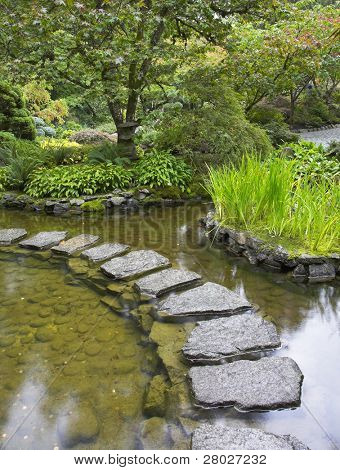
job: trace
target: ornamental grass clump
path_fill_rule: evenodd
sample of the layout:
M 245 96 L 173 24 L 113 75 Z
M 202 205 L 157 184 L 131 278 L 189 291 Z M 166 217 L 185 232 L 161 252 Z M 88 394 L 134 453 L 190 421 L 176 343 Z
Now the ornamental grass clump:
M 337 236 L 340 228 L 339 211 L 340 190 L 336 180 L 322 179 L 316 182 L 307 175 L 301 176 L 295 160 L 288 160 L 281 158 L 273 158 L 263 161 L 256 155 L 248 155 L 243 157 L 239 165 L 235 165 L 209 169 L 210 181 L 207 188 L 216 208 L 216 217 L 222 225 L 248 231 L 266 238 L 277 237 L 281 244 L 292 246 L 300 251 L 308 251 L 314 253 L 325 253 L 339 250 L 339 241 Z

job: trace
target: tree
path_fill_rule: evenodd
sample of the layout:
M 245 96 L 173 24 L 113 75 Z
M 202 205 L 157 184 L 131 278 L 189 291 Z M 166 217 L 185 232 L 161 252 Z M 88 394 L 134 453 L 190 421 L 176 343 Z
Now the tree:
M 301 94 L 312 81 L 320 84 L 326 74 L 329 80 L 329 89 L 333 91 L 336 87 L 334 59 L 338 33 L 337 10 L 333 7 L 324 7 L 306 8 L 305 2 L 299 2 L 292 6 L 280 20 L 272 24 L 268 23 L 263 25 L 247 23 L 233 25 L 233 29 L 225 48 L 226 56 L 221 64 L 225 69 L 226 74 L 236 90 L 244 96 L 247 112 L 251 111 L 254 106 L 266 97 L 272 98 L 281 94 L 289 96 L 291 105 L 290 114 L 291 124 L 294 119 L 295 105 Z
M 139 124 L 138 109 L 141 95 L 150 82 L 157 83 L 157 66 L 176 57 L 177 53 L 185 51 L 186 42 L 192 37 L 201 37 L 211 43 L 220 43 L 230 29 L 229 18 L 237 16 L 248 17 L 254 13 L 261 14 L 275 2 L 271 0 L 231 0 L 227 2 L 220 0 L 116 0 L 88 0 L 83 2 L 71 0 L 3 0 L 0 7 L 1 57 L 8 72 L 13 76 L 24 73 L 33 78 L 42 73 L 48 81 L 64 79 L 92 94 L 104 97 L 117 129 L 119 143 L 125 146 L 130 155 L 134 155 L 133 137 Z

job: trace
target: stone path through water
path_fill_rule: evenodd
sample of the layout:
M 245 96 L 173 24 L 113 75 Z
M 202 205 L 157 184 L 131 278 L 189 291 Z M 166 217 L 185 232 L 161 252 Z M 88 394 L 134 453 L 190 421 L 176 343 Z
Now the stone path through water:
M 132 251 L 126 254 L 127 245 L 107 244 L 99 245 L 80 253 L 84 248 L 97 242 L 100 238 L 84 234 L 65 241 L 68 232 L 41 232 L 29 239 L 18 242 L 21 248 L 42 251 L 52 250 L 55 255 L 71 257 L 84 256 L 92 263 L 111 258 L 97 268 L 98 276 L 102 273 L 109 278 L 126 281 L 132 279 L 137 291 L 156 299 L 154 307 L 162 316 L 163 321 L 177 322 L 189 317 L 207 320 L 196 325 L 183 349 L 184 357 L 201 365 L 190 368 L 189 376 L 196 406 L 210 408 L 234 406 L 239 411 L 268 410 L 299 407 L 303 376 L 298 366 L 290 357 L 266 357 L 256 360 L 239 360 L 239 356 L 250 351 L 269 350 L 280 346 L 280 339 L 276 332 L 275 326 L 257 316 L 252 305 L 245 299 L 223 286 L 209 282 L 196 287 L 201 277 L 195 273 L 172 269 L 169 260 L 153 250 Z M 249 428 L 240 429 L 225 427 L 222 434 L 216 427 L 203 424 L 193 435 L 192 449 L 301 449 L 305 446 L 291 436 L 278 436 Z M 0 245 L 10 245 L 27 235 L 25 229 L 0 230 Z M 114 308 L 116 300 L 105 292 L 104 302 Z M 206 365 L 208 361 L 219 362 L 228 357 L 236 358 L 231 362 L 214 365 Z M 73 263 L 80 276 L 86 267 Z M 156 298 L 168 294 L 163 301 Z M 184 291 L 176 293 L 179 288 Z

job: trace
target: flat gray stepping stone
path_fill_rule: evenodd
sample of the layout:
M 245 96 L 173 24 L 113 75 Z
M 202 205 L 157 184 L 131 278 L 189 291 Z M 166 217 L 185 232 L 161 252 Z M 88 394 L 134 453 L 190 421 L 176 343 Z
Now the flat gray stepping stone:
M 101 270 L 108 276 L 115 279 L 123 279 L 127 280 L 159 269 L 171 266 L 170 261 L 166 258 L 152 250 L 142 250 L 131 252 L 124 256 L 109 261 L 101 266 Z
M 259 360 L 253 361 L 242 360 L 221 365 L 192 367 L 189 372 L 192 388 L 197 405 L 206 408 L 227 407 L 234 406 L 238 411 L 269 410 L 295 407 L 300 405 L 301 387 L 303 376 L 297 364 L 289 357 L 265 357 Z
M 221 423 L 211 425 L 209 424 L 203 424 L 193 432 L 192 439 L 192 449 L 195 450 L 309 450 L 306 446 L 294 436 L 288 435 L 277 435 L 257 429 L 249 428 L 233 428 Z
M 281 345 L 280 339 L 273 324 L 252 313 L 246 313 L 226 318 L 220 318 L 202 322 L 198 322 L 198 324 L 191 333 L 185 345 L 182 350 L 185 357 L 190 361 L 206 362 L 217 361 L 227 357 L 240 355 L 253 352 L 276 348 Z
M 97 262 L 112 258 L 119 255 L 125 254 L 129 250 L 129 246 L 117 243 L 106 243 L 92 248 L 85 251 L 81 253 L 81 257 L 86 258 L 93 262 Z
M 99 236 L 97 236 L 86 234 L 81 234 L 61 243 L 57 246 L 53 246 L 51 249 L 54 253 L 58 254 L 71 255 L 76 252 L 88 246 L 93 244 L 99 240 Z
M 17 228 L 13 228 L 9 229 L 4 229 L 0 230 L 0 246 L 8 246 L 23 238 L 27 235 L 27 231 L 25 229 Z
M 223 286 L 208 282 L 203 285 L 179 294 L 170 296 L 159 304 L 159 310 L 166 313 L 171 316 L 202 315 L 202 316 L 221 315 L 230 315 L 251 309 L 251 304 L 245 299 Z
M 201 276 L 195 273 L 190 271 L 174 269 L 170 268 L 160 272 L 154 273 L 142 278 L 135 282 L 135 285 L 138 291 L 144 294 L 156 297 L 173 290 L 184 287 L 189 286 L 202 278 Z
M 29 239 L 23 241 L 19 243 L 19 246 L 26 248 L 40 250 L 45 250 L 59 243 L 66 238 L 68 231 L 51 231 L 49 232 L 41 232 Z

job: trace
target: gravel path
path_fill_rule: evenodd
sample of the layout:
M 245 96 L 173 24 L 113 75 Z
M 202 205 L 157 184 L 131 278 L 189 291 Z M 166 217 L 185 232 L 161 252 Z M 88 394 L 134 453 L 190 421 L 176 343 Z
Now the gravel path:
M 327 145 L 328 144 L 332 141 L 339 141 L 340 139 L 340 126 L 338 126 L 334 128 L 321 130 L 317 131 L 307 132 L 303 132 L 299 133 L 300 138 L 307 141 L 311 141 L 316 143 L 319 144 Z

